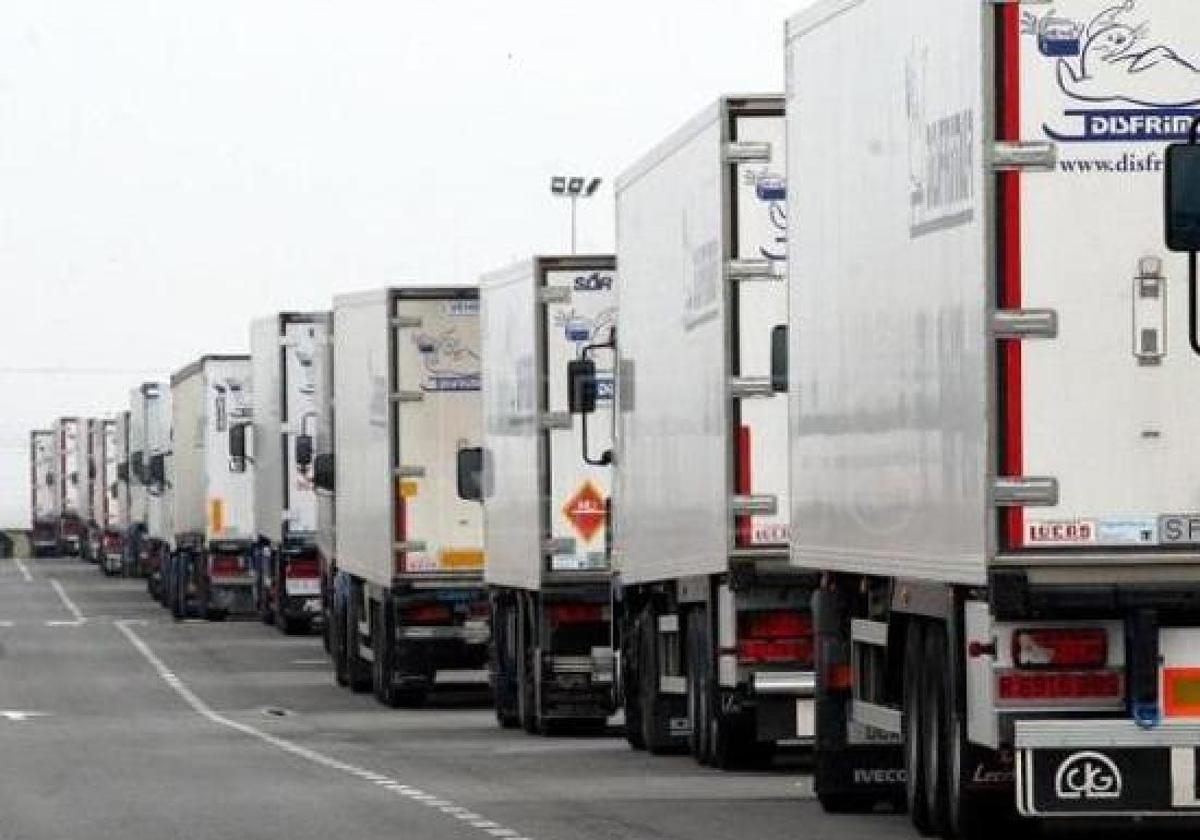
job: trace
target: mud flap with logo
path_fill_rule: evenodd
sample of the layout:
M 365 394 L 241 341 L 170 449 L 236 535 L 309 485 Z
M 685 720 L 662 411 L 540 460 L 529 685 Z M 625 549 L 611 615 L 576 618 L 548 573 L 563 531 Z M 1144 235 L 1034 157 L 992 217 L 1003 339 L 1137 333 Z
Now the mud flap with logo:
M 1024 750 L 1018 756 L 1017 789 L 1019 811 L 1026 816 L 1133 815 L 1165 815 L 1178 816 L 1190 813 L 1200 816 L 1200 779 L 1197 775 L 1197 749 L 1189 747 L 1097 750 Z
M 903 793 L 906 777 L 902 751 L 892 748 L 853 747 L 819 755 L 820 766 L 816 781 L 819 791 L 823 793 L 877 796 L 882 799 L 898 796 Z

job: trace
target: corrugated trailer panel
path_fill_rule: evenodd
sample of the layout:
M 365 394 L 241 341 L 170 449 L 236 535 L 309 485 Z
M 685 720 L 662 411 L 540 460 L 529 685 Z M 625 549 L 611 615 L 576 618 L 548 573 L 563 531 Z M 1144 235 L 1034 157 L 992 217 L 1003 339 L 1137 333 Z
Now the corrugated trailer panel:
M 80 448 L 79 463 L 80 467 L 78 477 L 79 482 L 78 515 L 85 524 L 93 520 L 94 487 L 97 475 L 95 446 L 97 442 L 93 436 L 93 428 L 98 421 L 93 418 L 79 420 L 79 444 Z
M 54 464 L 54 432 L 50 430 L 39 430 L 31 432 L 31 517 L 33 522 L 52 520 L 57 514 L 53 489 L 55 471 Z
M 989 549 L 993 387 L 988 225 L 992 193 L 984 141 L 995 130 L 985 104 L 983 68 L 988 65 L 988 28 L 980 5 L 952 0 L 826 3 L 790 22 L 788 40 L 788 178 L 793 225 L 790 253 L 792 449 L 792 558 L 801 567 L 983 584 Z
M 282 460 L 280 442 L 280 394 L 282 386 L 280 378 L 281 328 L 279 315 L 255 319 L 251 326 L 250 337 L 252 370 L 254 382 L 253 440 L 255 521 L 261 534 L 268 539 L 278 543 L 283 523 Z
M 150 460 L 158 456 L 163 456 L 166 482 L 159 486 L 150 485 L 146 488 L 147 498 L 146 522 L 148 536 L 166 543 L 174 538 L 173 513 L 171 495 L 173 491 L 172 460 L 172 397 L 169 385 L 155 383 L 144 387 L 150 388 L 144 403 L 146 436 L 146 473 L 149 478 Z
M 117 414 L 114 426 L 114 435 L 116 459 L 118 472 L 116 504 L 117 518 L 115 525 L 124 533 L 131 525 L 132 498 L 131 487 L 132 476 L 130 472 L 129 461 L 130 411 L 122 411 Z
M 332 316 L 329 317 L 330 331 L 324 343 L 319 347 L 314 359 L 316 370 L 318 416 L 314 441 L 314 453 L 319 454 L 332 454 L 335 447 L 335 408 L 333 404 L 334 389 Z M 336 517 L 334 493 L 317 489 L 317 544 L 322 556 L 328 560 L 336 559 Z

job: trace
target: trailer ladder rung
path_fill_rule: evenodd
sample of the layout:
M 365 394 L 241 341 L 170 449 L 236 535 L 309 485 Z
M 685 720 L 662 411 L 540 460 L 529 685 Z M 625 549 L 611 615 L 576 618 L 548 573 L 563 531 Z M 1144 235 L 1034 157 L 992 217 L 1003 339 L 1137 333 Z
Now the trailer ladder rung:
M 888 626 L 886 622 L 858 619 L 851 619 L 851 635 L 852 641 L 878 647 L 887 647 L 888 641 Z
M 570 287 L 562 286 L 547 286 L 538 290 L 538 299 L 540 303 L 548 305 L 556 305 L 567 304 L 571 302 L 572 295 L 572 291 Z
M 1057 147 L 1054 143 L 1042 141 L 1026 142 L 1001 142 L 994 143 L 992 158 L 993 168 L 1000 171 L 1054 171 L 1057 166 Z
M 399 403 L 414 403 L 423 401 L 425 397 L 424 392 L 420 391 L 399 391 L 392 394 L 392 400 Z
M 415 316 L 396 316 L 391 319 L 391 325 L 397 329 L 413 329 L 420 328 L 423 324 L 422 318 Z
M 758 281 L 775 282 L 784 280 L 784 274 L 777 269 L 775 262 L 764 259 L 736 259 L 726 262 L 726 278 L 731 282 L 753 282 Z
M 1014 309 L 997 311 L 993 317 L 993 333 L 996 338 L 1020 340 L 1025 339 L 1052 339 L 1058 336 L 1058 316 L 1056 311 L 1049 309 Z
M 732 398 L 740 399 L 769 398 L 776 394 L 771 377 L 767 376 L 745 376 L 743 377 L 732 377 L 729 381 L 729 393 Z
M 768 142 L 733 142 L 727 144 L 725 148 L 725 160 L 727 164 L 770 163 L 772 157 L 772 145 Z
M 1002 507 L 1045 506 L 1054 506 L 1058 504 L 1059 496 L 1059 488 L 1057 479 L 1049 477 L 1002 477 L 995 480 L 994 489 L 995 504 Z
M 777 514 L 778 508 L 778 498 L 774 495 L 739 495 L 732 497 L 730 505 L 732 514 L 736 516 L 773 516 Z
M 403 465 L 396 467 L 393 471 L 394 477 L 403 479 L 412 478 L 423 478 L 426 474 L 426 470 L 423 466 L 407 465 Z
M 414 553 L 424 552 L 428 549 L 425 541 L 417 540 L 408 540 L 394 543 L 394 550 L 399 552 Z

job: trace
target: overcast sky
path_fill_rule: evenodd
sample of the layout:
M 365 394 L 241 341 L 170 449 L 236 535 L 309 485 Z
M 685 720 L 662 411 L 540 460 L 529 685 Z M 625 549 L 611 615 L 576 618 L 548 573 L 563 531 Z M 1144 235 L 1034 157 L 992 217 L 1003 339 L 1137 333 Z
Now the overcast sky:
M 25 527 L 28 522 L 28 430 L 63 414 L 102 415 L 125 407 L 129 386 L 172 371 L 204 352 L 245 351 L 250 318 L 282 309 L 327 308 L 334 293 L 405 282 L 474 283 L 480 273 L 530 253 L 562 251 L 569 246 L 568 206 L 548 195 L 552 173 L 603 175 L 606 188 L 580 212 L 580 250 L 613 249 L 612 178 L 719 93 L 781 90 L 783 21 L 809 0 L 487 0 L 103 0 L 6 0 L 0 4 L 0 268 L 7 316 L 0 334 L 0 377 L 6 396 L 0 427 L 0 526 Z

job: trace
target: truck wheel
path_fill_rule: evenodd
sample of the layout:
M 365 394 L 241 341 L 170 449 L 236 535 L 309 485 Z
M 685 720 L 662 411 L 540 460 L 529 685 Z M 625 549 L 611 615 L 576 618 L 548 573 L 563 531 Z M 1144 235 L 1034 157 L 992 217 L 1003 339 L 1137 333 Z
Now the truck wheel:
M 519 700 L 515 689 L 516 679 L 513 658 L 511 654 L 513 643 L 511 622 L 513 618 L 510 599 L 502 594 L 495 594 L 492 601 L 491 646 L 493 677 L 493 700 L 498 724 L 504 729 L 515 729 L 520 725 Z
M 707 641 L 708 628 L 706 608 L 698 607 L 690 612 L 687 618 L 689 713 L 691 721 L 691 732 L 689 736 L 689 744 L 692 755 L 700 764 L 711 764 L 714 758 L 711 742 L 713 726 L 711 687 L 711 664 Z
M 931 836 L 933 829 L 927 806 L 926 781 L 923 740 L 924 708 L 923 697 L 925 680 L 924 676 L 925 636 L 923 623 L 915 619 L 909 619 L 905 643 L 903 718 L 903 736 L 905 755 L 906 783 L 906 804 L 912 823 L 918 832 L 924 836 Z
M 395 639 L 394 621 L 390 605 L 390 597 L 385 591 L 383 601 L 373 606 L 371 610 L 372 640 L 374 659 L 372 663 L 373 694 L 381 704 L 393 708 L 402 706 L 406 695 L 394 685 Z
M 541 734 L 540 715 L 537 707 L 536 676 L 534 672 L 532 633 L 533 618 L 530 607 L 525 598 L 518 596 L 517 605 L 518 614 L 516 623 L 518 632 L 516 649 L 517 661 L 518 706 L 521 727 L 529 734 Z
M 346 636 L 346 657 L 348 686 L 354 693 L 366 693 L 372 689 L 373 684 L 371 664 L 359 656 L 360 637 L 359 626 L 362 609 L 362 590 L 352 584 L 347 601 L 345 630 Z
M 948 821 L 948 795 L 947 764 L 949 733 L 949 705 L 947 701 L 948 683 L 946 676 L 948 645 L 946 630 L 942 624 L 935 622 L 927 626 L 925 642 L 922 734 L 926 810 L 933 835 L 945 835 Z
M 183 568 L 185 561 L 183 557 L 177 557 L 172 562 L 173 573 L 170 580 L 171 584 L 170 605 L 171 614 L 177 621 L 186 618 L 186 580 L 187 576 Z
M 647 750 L 654 755 L 676 754 L 678 750 L 670 735 L 670 723 L 666 705 L 659 696 L 659 671 L 656 616 L 651 608 L 647 608 L 643 616 L 640 640 L 639 663 L 640 667 L 639 680 L 641 707 L 640 711 L 642 735 Z
M 639 666 L 637 653 L 640 646 L 641 628 L 641 621 L 640 617 L 624 625 L 622 636 L 622 654 L 620 664 L 622 675 L 622 700 L 625 720 L 624 727 L 626 740 L 633 750 L 645 750 L 645 745 L 642 730 L 640 699 Z
M 349 683 L 345 637 L 346 619 L 340 600 L 335 593 L 331 601 L 331 606 L 326 623 L 330 639 L 335 680 L 338 686 L 347 687 Z

